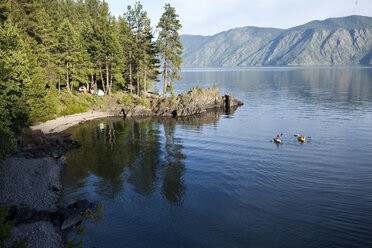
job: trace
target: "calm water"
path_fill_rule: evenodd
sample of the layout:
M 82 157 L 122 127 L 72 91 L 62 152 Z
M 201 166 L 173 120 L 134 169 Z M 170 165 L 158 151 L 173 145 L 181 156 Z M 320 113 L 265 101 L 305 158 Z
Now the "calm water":
M 372 68 L 352 67 L 337 68 L 258 68 L 214 70 L 189 70 L 182 73 L 183 81 L 175 85 L 179 92 L 198 84 L 202 87 L 208 87 L 216 83 L 223 93 L 231 93 L 246 104 L 232 112 L 213 111 L 201 116 L 177 120 L 173 119 L 150 119 L 134 120 L 107 119 L 90 122 L 68 130 L 84 145 L 80 149 L 69 152 L 66 176 L 66 201 L 86 198 L 90 200 L 103 202 L 105 219 L 100 222 L 98 229 L 92 226 L 82 237 L 87 247 L 372 247 Z M 299 144 L 293 134 L 301 133 L 312 137 L 310 142 Z M 283 133 L 283 144 L 278 146 L 269 141 L 278 133 Z

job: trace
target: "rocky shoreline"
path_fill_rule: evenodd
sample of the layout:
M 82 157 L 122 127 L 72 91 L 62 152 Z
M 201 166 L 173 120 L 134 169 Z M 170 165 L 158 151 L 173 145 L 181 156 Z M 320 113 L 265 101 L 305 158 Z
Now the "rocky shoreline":
M 71 227 L 82 221 L 84 217 L 79 213 L 89 208 L 95 208 L 92 204 L 87 201 L 81 201 L 65 207 L 60 203 L 64 194 L 63 179 L 65 163 L 62 156 L 69 150 L 79 147 L 80 144 L 71 140 L 68 134 L 61 133 L 57 133 L 45 135 L 40 131 L 33 132 L 30 130 L 18 139 L 23 141 L 19 143 L 20 149 L 19 153 L 5 160 L 0 169 L 0 206 L 6 206 L 11 208 L 5 220 L 13 220 L 15 225 L 12 231 L 12 236 L 8 242 L 8 246 L 26 237 L 28 238 L 27 247 L 64 247 L 65 241 L 62 231 Z
M 104 111 L 95 111 L 58 118 L 54 120 L 34 125 L 18 139 L 18 146 L 19 152 L 5 161 L 0 169 L 0 206 L 11 205 L 8 218 L 16 221 L 9 244 L 24 237 L 29 236 L 27 247 L 64 247 L 66 241 L 62 231 L 68 229 L 82 221 L 83 217 L 80 213 L 88 208 L 94 207 L 94 205 L 85 200 L 63 207 L 61 203 L 64 191 L 63 184 L 64 167 L 66 166 L 63 154 L 72 149 L 78 148 L 80 144 L 70 139 L 68 134 L 62 133 L 62 131 L 86 121 L 113 116 L 134 117 L 147 117 L 151 116 L 166 117 L 181 117 L 199 114 L 213 108 L 222 108 L 229 109 L 243 104 L 230 95 L 220 96 L 217 88 L 201 89 L 196 87 L 187 92 L 171 98 L 150 97 L 144 102 L 140 102 L 136 99 L 122 103 L 113 100 Z
M 30 127 L 34 131 L 41 130 L 44 134 L 57 133 L 84 122 L 96 119 L 117 116 L 121 116 L 125 118 L 142 117 L 181 117 L 194 115 L 203 113 L 210 109 L 217 108 L 224 108 L 228 109 L 235 106 L 240 106 L 244 104 L 231 95 L 220 96 L 217 88 L 213 87 L 204 89 L 197 87 L 192 87 L 189 92 L 183 93 L 175 97 L 171 97 L 165 98 L 150 94 L 146 100 L 141 102 L 139 98 L 133 98 L 120 104 L 120 99 L 112 98 L 105 105 L 104 109 L 99 111 L 93 110 L 85 113 L 81 113 L 57 118 L 43 123 L 37 123 Z

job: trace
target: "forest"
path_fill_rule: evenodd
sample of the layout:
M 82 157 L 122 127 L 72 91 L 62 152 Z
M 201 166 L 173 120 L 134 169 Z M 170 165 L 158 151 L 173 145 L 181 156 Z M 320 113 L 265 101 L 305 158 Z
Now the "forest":
M 82 112 L 85 106 L 98 101 L 88 94 L 83 98 L 76 98 L 78 88 L 84 86 L 89 93 L 100 89 L 108 95 L 120 91 L 126 91 L 132 94 L 143 95 L 151 82 L 158 80 L 160 73 L 160 57 L 170 65 L 165 74 L 169 73 L 170 82 L 177 77 L 180 69 L 182 48 L 177 31 L 181 27 L 173 8 L 167 3 L 164 8 L 168 16 L 163 15 L 158 25 L 160 29 L 158 40 L 154 38 L 155 31 L 141 3 L 137 2 L 134 6 L 128 6 L 127 11 L 118 17 L 111 15 L 108 4 L 104 1 L 93 0 L 0 0 L 0 136 L 3 137 L 0 142 L 0 160 L 15 148 L 17 135 L 21 129 L 32 122 L 43 121 L 55 118 L 59 113 L 69 113 Z M 168 30 L 174 33 L 176 41 L 173 45 Z

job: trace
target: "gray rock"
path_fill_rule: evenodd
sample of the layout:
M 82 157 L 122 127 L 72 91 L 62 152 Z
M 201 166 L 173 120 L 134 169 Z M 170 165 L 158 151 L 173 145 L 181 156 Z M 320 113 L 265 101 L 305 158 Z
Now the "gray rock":
M 73 214 L 63 221 L 62 226 L 61 224 L 61 229 L 62 231 L 68 229 L 81 223 L 83 219 L 83 216 L 78 213 L 75 213 Z
M 8 241 L 8 245 L 9 245 L 23 238 L 28 238 L 27 245 L 28 248 L 52 248 L 50 247 L 57 248 L 63 248 L 64 245 L 61 232 L 56 229 L 50 222 L 44 221 L 40 221 L 34 223 L 23 225 L 17 226 L 13 228 L 11 239 Z

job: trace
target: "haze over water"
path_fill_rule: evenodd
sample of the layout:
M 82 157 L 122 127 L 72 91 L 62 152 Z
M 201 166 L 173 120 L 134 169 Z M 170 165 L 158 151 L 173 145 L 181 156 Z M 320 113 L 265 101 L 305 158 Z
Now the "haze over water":
M 100 222 L 98 228 L 92 227 L 82 236 L 85 247 L 372 247 L 372 68 L 368 67 L 281 67 L 277 68 L 188 69 L 182 72 L 183 81 L 175 84 L 178 93 L 198 84 L 202 87 L 211 87 L 215 82 L 222 94 L 232 94 L 246 105 L 228 113 L 215 110 L 204 115 L 180 119 L 160 119 L 122 120 L 117 118 L 94 121 L 69 129 L 75 139 L 82 143 L 82 147 L 67 154 L 68 164 L 65 178 L 67 201 L 86 198 L 90 201 L 103 201 L 105 218 Z M 312 137 L 306 144 L 300 144 L 293 135 L 299 133 Z M 272 138 L 281 132 L 283 144 L 278 146 L 271 142 Z

